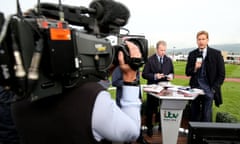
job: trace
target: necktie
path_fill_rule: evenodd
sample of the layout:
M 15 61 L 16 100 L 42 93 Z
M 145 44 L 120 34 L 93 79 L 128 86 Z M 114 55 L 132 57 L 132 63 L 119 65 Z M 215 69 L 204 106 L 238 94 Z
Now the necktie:
M 199 54 L 202 59 L 204 59 L 203 55 L 203 51 L 200 51 Z
M 161 56 L 159 60 L 160 66 L 160 71 L 158 72 L 162 73 L 162 69 L 163 59 Z
M 160 63 L 162 66 L 163 62 L 163 57 L 160 57 Z

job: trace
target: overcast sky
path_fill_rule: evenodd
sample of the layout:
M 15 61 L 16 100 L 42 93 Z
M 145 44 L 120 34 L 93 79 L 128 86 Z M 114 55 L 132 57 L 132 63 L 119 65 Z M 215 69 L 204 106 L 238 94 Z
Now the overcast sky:
M 177 47 L 176 48 L 196 47 L 196 33 L 201 30 L 205 30 L 209 32 L 210 40 L 209 44 L 219 44 L 240 43 L 240 0 L 171 0 L 117 0 L 124 4 L 129 8 L 131 15 L 127 25 L 124 27 L 129 29 L 131 34 L 142 34 L 146 36 L 152 46 L 159 40 L 166 40 L 169 48 Z M 2 11 L 7 15 L 11 14 L 16 12 L 16 0 L 7 0 L 5 1 L 1 0 L 0 9 Z M 65 4 L 77 6 L 88 6 L 91 0 L 62 0 L 62 3 Z M 37 2 L 37 0 L 20 0 L 22 9 L 25 10 L 34 6 Z M 42 2 L 53 2 L 57 3 L 59 0 L 42 0 Z

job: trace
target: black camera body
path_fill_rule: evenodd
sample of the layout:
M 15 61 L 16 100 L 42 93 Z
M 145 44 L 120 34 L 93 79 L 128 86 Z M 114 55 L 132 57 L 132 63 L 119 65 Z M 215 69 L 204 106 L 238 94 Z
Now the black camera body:
M 132 60 L 128 55 L 128 49 L 124 43 L 119 44 L 118 48 L 111 46 L 111 42 L 105 37 L 110 35 L 113 30 L 115 34 L 121 26 L 115 24 L 116 29 L 109 25 L 107 29 L 101 27 L 96 23 L 97 19 L 92 14 L 88 17 L 82 16 L 75 12 L 70 14 L 66 12 L 77 8 L 63 5 L 66 18 L 65 20 L 58 20 L 53 16 L 56 14 L 51 9 L 57 5 L 51 4 L 47 4 L 37 5 L 42 8 L 43 14 L 32 12 L 23 16 L 18 14 L 11 17 L 9 21 L 5 20 L 3 16 L 0 21 L 5 21 L 5 23 L 0 24 L 1 32 L 4 37 L 0 44 L 0 85 L 9 88 L 17 94 L 19 98 L 30 98 L 31 101 L 35 101 L 50 96 L 60 94 L 66 89 L 74 87 L 86 81 L 96 81 L 108 78 L 108 69 L 116 60 L 116 55 L 120 49 L 126 55 L 125 57 L 130 66 L 135 69 L 143 65 L 148 53 L 144 54 L 145 58 Z M 129 38 L 129 40 L 139 44 L 137 44 L 142 52 L 147 52 L 147 40 L 143 38 Z M 68 14 L 71 21 L 74 16 L 85 19 L 84 24 L 80 23 L 76 26 L 84 26 L 83 30 L 72 26 L 68 21 Z M 49 7 L 49 12 L 53 12 L 51 15 L 47 12 Z M 91 6 L 96 7 L 96 4 L 91 4 Z M 106 32 L 103 34 L 100 32 L 102 31 Z

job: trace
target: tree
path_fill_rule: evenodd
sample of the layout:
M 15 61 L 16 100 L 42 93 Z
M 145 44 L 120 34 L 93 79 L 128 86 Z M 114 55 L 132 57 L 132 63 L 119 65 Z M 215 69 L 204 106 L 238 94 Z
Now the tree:
M 154 54 L 155 52 L 156 54 L 156 48 L 152 45 L 151 45 L 148 50 L 148 56 L 150 56 Z

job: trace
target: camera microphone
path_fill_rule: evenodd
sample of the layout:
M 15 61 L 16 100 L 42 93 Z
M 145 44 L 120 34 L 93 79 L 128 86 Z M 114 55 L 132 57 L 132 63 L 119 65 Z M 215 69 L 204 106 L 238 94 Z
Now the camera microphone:
M 29 66 L 28 79 L 31 80 L 38 80 L 39 76 L 38 70 L 41 58 L 42 53 L 41 55 L 41 53 L 43 48 L 43 39 L 40 39 L 37 43 L 36 50 L 33 54 L 33 55 L 30 67 Z
M 36 46 L 35 51 L 33 54 L 30 66 L 28 70 L 28 77 L 27 75 L 28 81 L 28 89 L 27 93 L 30 94 L 33 89 L 37 81 L 38 79 L 39 81 L 39 67 L 41 59 L 42 54 L 43 44 L 44 42 L 42 38 L 41 38 L 36 42 Z
M 89 8 L 76 6 L 61 5 L 65 20 L 74 25 L 83 26 L 87 31 L 95 33 L 109 34 L 110 33 L 119 33 L 121 27 L 127 24 L 128 20 L 130 16 L 130 13 L 127 7 L 121 3 L 117 2 L 113 0 L 96 0 L 92 2 L 91 2 L 89 6 Z M 50 3 L 40 3 L 38 7 L 39 7 L 39 9 L 40 13 L 47 17 L 56 19 L 59 18 L 59 5 L 54 4 Z M 91 16 L 84 15 L 82 14 L 88 14 Z
M 130 13 L 127 7 L 121 3 L 111 0 L 96 0 L 92 2 L 89 7 L 95 9 L 98 16 L 97 19 L 100 25 L 111 24 L 118 26 L 123 26 L 127 24 L 128 20 L 129 16 L 130 18 Z
M 128 20 L 129 16 L 130 18 L 130 13 L 127 7 L 121 3 L 111 0 L 96 0 L 92 2 L 89 7 L 96 10 L 96 13 L 95 13 L 98 24 L 99 30 L 102 33 L 119 33 L 121 27 L 127 24 Z
M 24 68 L 22 59 L 20 51 L 19 51 L 15 37 L 15 34 L 12 33 L 11 35 L 12 41 L 13 52 L 15 61 L 15 67 L 14 65 L 15 71 L 15 73 L 16 77 L 21 79 L 25 77 L 26 75 L 25 69 Z
M 14 50 L 14 55 L 16 63 L 15 67 L 15 71 L 16 77 L 21 78 L 25 77 L 26 73 L 24 69 L 22 61 L 20 52 L 16 50 Z

